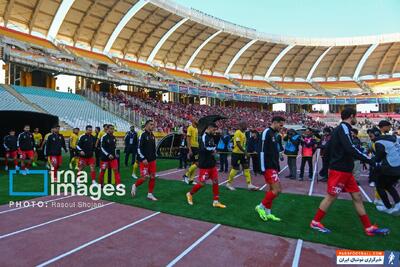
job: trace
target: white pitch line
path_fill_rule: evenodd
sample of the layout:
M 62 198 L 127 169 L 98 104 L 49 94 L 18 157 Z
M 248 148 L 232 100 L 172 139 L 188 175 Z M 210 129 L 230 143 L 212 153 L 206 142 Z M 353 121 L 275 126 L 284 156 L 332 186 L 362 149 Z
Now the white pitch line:
M 292 267 L 298 267 L 301 253 L 303 242 L 303 240 L 299 239 L 298 238 L 297 242 L 294 256 L 292 264 Z
M 176 173 L 179 172 L 184 171 L 184 169 L 180 169 L 178 170 L 177 170 L 165 173 L 157 174 L 155 175 L 158 176 L 163 176 Z
M 312 179 L 310 186 L 309 192 L 308 195 L 311 196 L 313 192 L 313 188 L 314 186 L 315 180 L 318 164 L 320 152 L 320 151 L 319 149 L 317 153 L 317 157 L 314 167 L 314 171 Z
M 362 193 L 368 201 L 368 202 L 372 203 L 372 200 L 361 186 L 359 186 L 359 188 Z
M 0 212 L 0 214 L 2 214 L 15 211 L 26 208 L 33 207 L 34 205 L 29 204 L 29 205 L 21 207 L 5 210 Z M 59 200 L 65 199 L 75 196 L 73 195 L 67 195 L 69 196 L 64 196 L 59 198 L 51 199 L 52 200 L 43 201 L 43 203 L 48 203 L 53 202 Z M 24 200 L 27 201 L 36 201 L 35 199 L 31 199 L 33 200 Z M 40 202 L 40 200 L 37 200 L 38 201 L 36 202 Z
M 240 172 L 240 173 L 233 177 L 233 179 L 235 179 L 242 175 L 243 173 L 244 172 Z M 224 181 L 220 183 L 218 184 L 221 185 L 222 185 L 228 182 L 228 179 Z
M 37 267 L 41 267 L 46 266 L 59 260 L 65 257 L 83 249 L 91 245 L 109 237 L 135 225 L 147 220 L 161 213 L 159 212 L 155 212 L 150 215 L 143 218 L 135 221 L 129 224 L 115 230 L 109 233 L 92 240 L 82 245 L 64 253 L 38 265 L 37 266 Z
M 0 236 L 0 240 L 8 237 L 34 229 L 50 224 L 56 222 L 66 219 L 82 214 L 101 208 L 115 203 L 112 202 L 110 203 L 104 204 L 104 205 L 78 212 L 65 216 L 55 219 L 42 223 L 25 228 L 6 234 Z
M 197 246 L 209 236 L 222 225 L 218 224 L 217 224 L 197 240 L 190 246 L 178 256 L 169 263 L 166 267 L 171 267 L 173 266 L 185 256 L 188 254 Z

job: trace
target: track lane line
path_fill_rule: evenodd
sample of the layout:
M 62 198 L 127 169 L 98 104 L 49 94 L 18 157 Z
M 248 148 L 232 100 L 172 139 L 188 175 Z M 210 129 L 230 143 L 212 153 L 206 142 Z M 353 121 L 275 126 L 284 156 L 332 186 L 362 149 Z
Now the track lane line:
M 56 222 L 83 214 L 98 209 L 114 204 L 113 202 L 105 204 L 104 205 L 78 212 L 70 214 L 66 216 L 61 217 L 45 222 L 35 225 L 28 227 L 12 232 L 5 234 L 0 236 L 0 240 L 12 236 L 28 231 L 34 229 L 50 224 Z
M 221 224 L 217 224 L 198 239 L 190 246 L 174 259 L 169 263 L 165 266 L 168 267 L 172 267 L 184 257 L 188 254 L 197 246 L 215 231 L 221 226 Z
M 298 239 L 297 242 L 294 256 L 292 264 L 292 267 L 298 267 L 300 259 L 301 253 L 303 242 L 303 240 L 302 239 Z
M 91 245 L 109 237 L 127 229 L 133 226 L 149 219 L 155 216 L 160 214 L 160 212 L 155 212 L 141 219 L 134 221 L 131 223 L 115 230 L 90 241 L 79 246 L 75 248 L 57 256 L 44 262 L 37 265 L 37 267 L 41 267 L 46 266 L 55 262 L 70 255 L 83 249 Z

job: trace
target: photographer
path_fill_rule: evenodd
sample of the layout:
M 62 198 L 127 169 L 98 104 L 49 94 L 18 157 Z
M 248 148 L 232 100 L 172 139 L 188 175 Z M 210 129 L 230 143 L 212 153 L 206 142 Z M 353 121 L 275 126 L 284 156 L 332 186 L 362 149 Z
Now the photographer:
M 307 128 L 303 135 L 301 140 L 302 150 L 302 157 L 299 180 L 303 181 L 304 177 L 305 164 L 308 163 L 309 176 L 309 180 L 312 180 L 313 172 L 313 155 L 315 151 L 316 145 L 316 141 L 313 132 L 311 128 Z
M 295 180 L 297 177 L 297 159 L 301 137 L 294 129 L 289 129 L 286 136 L 285 135 L 284 140 L 286 143 L 284 153 L 287 157 L 287 161 L 289 169 L 290 174 L 285 177 Z

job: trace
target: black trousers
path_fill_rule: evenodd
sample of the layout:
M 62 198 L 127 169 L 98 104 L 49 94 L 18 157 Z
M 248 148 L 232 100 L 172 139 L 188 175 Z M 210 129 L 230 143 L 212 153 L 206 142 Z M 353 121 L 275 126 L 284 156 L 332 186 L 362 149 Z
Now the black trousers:
M 219 170 L 222 172 L 223 171 L 227 172 L 228 170 L 228 154 L 226 153 L 221 153 L 220 155 L 219 153 L 220 161 L 220 166 Z
M 319 173 L 319 177 L 320 176 L 324 178 L 327 178 L 328 177 L 329 161 L 328 157 L 325 156 L 321 158 L 322 160 L 322 167 Z
M 96 148 L 95 151 L 96 167 L 99 167 L 100 165 L 101 152 L 99 148 Z
M 130 155 L 132 155 L 131 165 L 133 165 L 135 161 L 136 157 L 136 149 L 132 148 L 127 148 L 125 151 L 125 166 L 128 166 L 128 163 Z
M 308 163 L 309 175 L 310 179 L 313 175 L 313 168 L 312 163 L 313 165 L 312 159 L 314 158 L 310 157 L 302 157 L 300 173 L 300 178 L 303 178 L 304 176 L 304 171 L 306 163 Z
M 179 168 L 184 168 L 186 169 L 188 164 L 187 160 L 189 159 L 187 159 L 188 149 L 186 148 L 180 148 L 179 151 Z
M 259 157 L 258 153 L 256 154 L 251 154 L 251 157 L 252 165 L 254 173 L 260 173 L 261 171 L 261 169 Z
M 399 179 L 399 177 L 397 176 L 390 176 L 382 174 L 377 177 L 376 182 L 376 189 L 384 204 L 387 209 L 388 207 L 388 209 L 392 207 L 388 197 L 387 192 L 390 194 L 394 201 L 394 205 L 400 202 L 400 198 L 399 194 L 396 189 L 395 186 Z

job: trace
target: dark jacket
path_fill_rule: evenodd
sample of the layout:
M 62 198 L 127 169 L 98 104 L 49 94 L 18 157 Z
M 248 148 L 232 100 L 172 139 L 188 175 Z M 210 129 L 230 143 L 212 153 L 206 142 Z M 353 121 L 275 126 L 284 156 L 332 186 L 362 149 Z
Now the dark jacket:
M 318 148 L 320 148 L 320 153 L 321 157 L 329 156 L 327 154 L 327 149 L 332 136 L 331 134 L 323 135 L 318 145 Z
M 267 169 L 274 169 L 278 171 L 279 171 L 280 167 L 279 162 L 280 144 L 276 137 L 277 133 L 276 131 L 269 127 L 265 129 L 262 133 L 261 140 L 261 151 L 260 156 L 261 166 L 261 170 L 264 171 Z
M 214 156 L 214 154 L 216 150 L 216 146 L 214 138 L 211 134 L 204 133 L 201 137 L 199 145 L 199 168 L 202 169 L 207 169 L 212 168 L 216 166 L 216 160 Z
M 97 138 L 90 134 L 84 134 L 80 136 L 78 140 L 77 147 L 78 152 L 84 151 L 84 156 L 78 155 L 84 158 L 89 158 L 93 157 L 96 142 Z
M 18 135 L 17 143 L 17 147 L 23 151 L 27 151 L 35 149 L 34 148 L 34 143 L 33 134 L 30 132 L 23 132 Z
M 376 138 L 375 147 L 376 153 L 375 151 L 377 166 L 378 164 L 377 171 L 380 173 L 391 176 L 398 176 L 400 179 L 400 138 L 392 135 L 383 135 Z
M 3 145 L 6 151 L 16 151 L 17 149 L 17 137 L 15 136 L 8 135 L 4 137 Z
M 354 159 L 359 159 L 360 161 L 372 164 L 374 161 L 367 155 L 361 151 L 354 145 L 351 134 L 351 125 L 345 122 L 341 122 L 340 125 L 335 128 L 332 134 L 332 137 L 329 143 L 328 149 L 329 151 L 329 169 L 344 172 L 352 172 L 354 167 Z
M 44 152 L 46 156 L 60 156 L 62 153 L 62 149 L 63 147 L 66 152 L 66 144 L 63 136 L 59 134 L 53 133 L 49 135 L 46 141 L 44 148 Z
M 114 135 L 111 135 L 107 133 L 108 134 L 103 135 L 100 141 L 101 156 L 101 160 L 104 161 L 108 161 L 110 160 L 109 155 L 112 155 L 115 159 L 116 157 L 116 139 Z
M 138 144 L 138 137 L 136 132 L 134 131 L 128 131 L 125 136 L 124 140 L 125 146 L 125 152 L 132 152 L 136 153 Z
M 258 152 L 259 150 L 259 145 L 260 143 L 258 137 L 250 137 L 250 139 L 248 139 L 247 146 L 247 152 L 251 153 Z
M 156 160 L 156 145 L 155 138 L 152 132 L 145 131 L 140 135 L 138 147 L 138 151 L 139 161 L 147 160 L 149 162 Z

